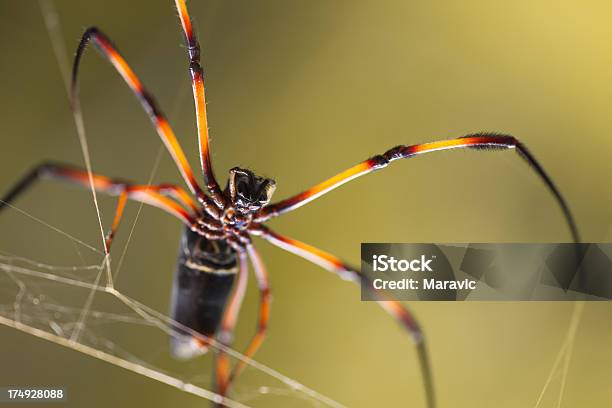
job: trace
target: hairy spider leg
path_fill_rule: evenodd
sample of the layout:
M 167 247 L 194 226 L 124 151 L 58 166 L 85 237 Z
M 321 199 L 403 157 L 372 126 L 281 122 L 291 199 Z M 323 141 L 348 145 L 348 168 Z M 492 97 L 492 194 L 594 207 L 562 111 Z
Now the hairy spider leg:
M 175 4 L 178 11 L 185 42 L 187 49 L 189 61 L 189 70 L 191 77 L 193 94 L 196 112 L 198 138 L 199 142 L 200 156 L 201 166 L 206 186 L 210 195 L 219 208 L 225 207 L 225 200 L 214 174 L 213 168 L 210 157 L 208 121 L 207 118 L 204 75 L 200 60 L 200 46 L 194 31 L 185 1 L 183 0 L 175 0 Z
M 209 200 L 196 181 L 190 165 L 166 117 L 158 107 L 153 97 L 145 88 L 137 76 L 107 36 L 96 27 L 90 27 L 84 33 L 77 49 L 72 72 L 72 95 L 73 107 L 78 107 L 78 81 L 79 69 L 82 57 L 89 43 L 93 42 L 97 50 L 111 63 L 138 98 L 164 144 L 171 155 L 188 187 L 199 200 L 204 202 Z
M 250 231 L 254 235 L 259 236 L 278 247 L 303 258 L 325 269 L 338 275 L 344 279 L 358 283 L 368 279 L 357 268 L 353 268 L 334 255 L 310 245 L 277 233 L 264 226 L 254 226 Z M 378 304 L 408 331 L 416 345 L 423 379 L 428 408 L 435 408 L 435 395 L 431 367 L 427 353 L 424 334 L 414 316 L 400 302 L 383 298 L 381 291 L 373 291 L 379 297 Z
M 244 250 L 239 253 L 239 262 L 240 268 L 238 274 L 238 280 L 234 288 L 232 296 L 224 314 L 220 330 L 217 336 L 217 340 L 224 345 L 230 346 L 233 340 L 233 334 L 237 323 L 238 317 L 247 288 L 248 278 L 248 265 L 247 254 Z M 229 356 L 220 349 L 217 358 L 215 367 L 217 390 L 222 395 L 226 395 L 229 386 L 230 370 Z
M 113 196 L 120 196 L 111 229 L 107 235 L 105 245 L 108 250 L 119 225 L 127 199 L 145 203 L 160 208 L 179 219 L 188 226 L 194 225 L 197 207 L 186 191 L 179 187 L 171 184 L 149 185 L 138 185 L 96 174 L 91 174 L 95 190 Z M 63 164 L 46 162 L 36 166 L 20 180 L 16 184 L 0 201 L 0 210 L 6 207 L 22 194 L 33 186 L 36 181 L 43 179 L 62 180 L 89 189 L 89 172 L 76 167 Z
M 381 155 L 377 155 L 343 171 L 332 177 L 294 196 L 263 208 L 259 214 L 255 216 L 255 222 L 262 222 L 276 216 L 290 212 L 357 178 L 383 168 L 394 160 L 411 158 L 423 154 L 443 150 L 469 148 L 484 150 L 513 149 L 524 159 L 543 181 L 548 189 L 552 194 L 560 207 L 571 232 L 572 238 L 576 243 L 580 242 L 578 230 L 570 209 L 561 193 L 542 166 L 529 151 L 519 140 L 512 136 L 489 133 L 482 133 L 457 138 L 407 146 L 401 145 L 391 149 Z

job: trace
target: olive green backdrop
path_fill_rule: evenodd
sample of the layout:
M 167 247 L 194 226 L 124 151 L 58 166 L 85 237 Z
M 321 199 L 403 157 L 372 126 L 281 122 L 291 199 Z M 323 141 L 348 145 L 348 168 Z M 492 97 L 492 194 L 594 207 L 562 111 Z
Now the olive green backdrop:
M 553 177 L 572 207 L 585 241 L 612 241 L 612 191 L 610 187 L 612 140 L 612 4 L 605 1 L 358 1 L 191 1 L 189 5 L 203 49 L 214 166 L 224 184 L 228 168 L 241 164 L 278 181 L 277 198 L 285 198 L 361 160 L 399 144 L 412 144 L 488 130 L 513 134 L 523 140 Z M 355 182 L 269 224 L 276 229 L 358 263 L 360 242 L 565 242 L 569 232 L 550 194 L 513 152 L 469 152 L 445 152 L 401 163 Z M 298 258 L 258 241 L 270 273 L 274 297 L 269 337 L 256 359 L 349 406 L 424 406 L 416 354 L 408 337 L 373 303 L 359 302 L 359 289 Z M 427 333 L 440 407 L 533 407 L 564 338 L 573 307 L 570 303 L 418 303 L 410 305 Z M 47 158 L 82 165 L 82 157 L 58 66 L 36 1 L 0 1 L 0 191 L 5 191 L 26 169 Z M 71 55 L 85 26 L 97 25 L 111 37 L 168 115 L 195 169 L 198 165 L 194 119 L 182 38 L 171 1 L 57 1 L 62 31 Z M 0 384 L 63 384 L 71 390 L 69 406 L 202 407 L 206 402 L 145 378 L 11 329 L 0 328 Z M 82 69 L 82 101 L 93 167 L 99 173 L 147 182 L 161 144 L 135 98 L 111 67 L 93 52 L 86 54 Z M 118 289 L 159 310 L 166 311 L 181 225 L 159 210 L 143 208 L 117 282 Z M 588 303 L 579 326 L 562 407 L 607 407 L 612 397 L 609 385 L 612 362 L 612 304 Z M 16 203 L 19 208 L 99 247 L 100 235 L 89 192 L 47 182 Z M 42 234 L 14 210 L 0 215 L 0 250 L 49 263 L 76 263 L 69 241 Z M 252 284 L 238 334 L 238 348 L 244 345 L 253 330 L 257 298 Z M 154 181 L 180 182 L 178 173 L 164 152 Z M 114 249 L 123 250 L 138 206 L 131 204 Z M 561 379 L 555 377 L 541 406 L 555 407 Z M 114 201 L 101 198 L 104 225 L 111 221 Z M 290 406 L 296 401 L 279 399 L 275 406 Z M 256 399 L 247 404 L 266 406 Z

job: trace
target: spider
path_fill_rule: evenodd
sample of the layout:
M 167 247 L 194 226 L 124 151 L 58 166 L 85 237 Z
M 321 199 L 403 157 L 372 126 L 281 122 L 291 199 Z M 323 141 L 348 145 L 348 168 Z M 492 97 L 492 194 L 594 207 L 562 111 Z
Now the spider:
M 394 161 L 443 150 L 471 148 L 481 150 L 514 149 L 533 169 L 553 195 L 561 209 L 575 242 L 579 242 L 578 232 L 568 205 L 558 189 L 540 164 L 521 142 L 513 136 L 493 133 L 478 133 L 457 138 L 407 146 L 401 145 L 361 162 L 290 198 L 271 203 L 276 184 L 274 180 L 259 176 L 251 170 L 238 167 L 231 168 L 226 188 L 221 188 L 216 179 L 210 157 L 203 69 L 200 63 L 200 47 L 184 0 L 175 0 L 186 46 L 195 106 L 200 158 L 204 189 L 200 186 L 168 121 L 140 80 L 108 37 L 96 27 L 89 27 L 83 35 L 77 49 L 72 72 L 71 103 L 74 113 L 79 112 L 78 82 L 80 62 L 88 45 L 92 43 L 102 56 L 110 62 L 140 101 L 180 172 L 189 190 L 172 184 L 142 185 L 91 173 L 70 165 L 46 162 L 37 166 L 16 184 L 0 202 L 0 210 L 41 178 L 62 180 L 87 188 L 92 186 L 99 192 L 118 197 L 113 223 L 105 239 L 105 253 L 109 253 L 113 239 L 120 223 L 127 200 L 133 200 L 157 207 L 179 219 L 185 226 L 180 245 L 171 302 L 171 317 L 179 323 L 225 345 L 231 344 L 233 333 L 246 288 L 249 260 L 253 267 L 260 294 L 259 310 L 256 331 L 244 353 L 245 358 L 231 367 L 227 355 L 219 351 L 215 364 L 216 391 L 222 396 L 227 395 L 231 385 L 261 345 L 266 335 L 270 313 L 270 289 L 266 269 L 252 241 L 252 236 L 257 236 L 279 247 L 314 263 L 346 280 L 368 285 L 368 278 L 355 268 L 330 253 L 273 231 L 264 224 L 267 220 L 290 212 L 357 178 L 384 168 Z M 435 395 L 424 335 L 416 319 L 404 305 L 375 291 L 379 305 L 405 328 L 416 345 L 422 373 L 424 390 L 428 407 L 435 407 Z M 180 333 L 171 339 L 171 351 L 177 358 L 188 359 L 206 352 L 211 345 L 186 333 Z

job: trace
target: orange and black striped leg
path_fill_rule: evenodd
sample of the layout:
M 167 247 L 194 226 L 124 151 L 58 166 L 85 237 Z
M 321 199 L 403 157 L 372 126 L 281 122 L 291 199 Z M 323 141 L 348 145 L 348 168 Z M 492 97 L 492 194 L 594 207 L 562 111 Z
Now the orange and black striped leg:
M 242 251 L 238 253 L 239 255 L 240 268 L 238 279 L 230 302 L 224 314 L 217 340 L 222 344 L 230 347 L 233 340 L 233 334 L 246 290 L 248 281 L 248 263 L 246 251 Z M 228 390 L 230 374 L 230 363 L 228 355 L 222 350 L 219 350 L 216 359 L 215 370 L 217 389 L 218 394 L 225 396 Z
M 245 359 L 239 361 L 234 368 L 228 382 L 228 386 L 236 379 L 257 351 L 265 339 L 267 333 L 270 310 L 271 295 L 268 276 L 265 266 L 258 252 L 250 242 L 247 246 L 247 251 L 252 264 L 257 282 L 260 295 L 259 314 L 256 332 L 244 353 Z
M 514 149 L 531 167 L 540 177 L 554 197 L 561 208 L 570 229 L 574 241 L 579 242 L 579 234 L 572 215 L 565 200 L 556 186 L 540 164 L 521 142 L 512 136 L 494 134 L 490 133 L 483 133 L 458 138 L 422 144 L 407 146 L 397 146 L 380 155 L 375 156 L 354 166 L 315 186 L 297 195 L 266 207 L 255 218 L 255 222 L 262 222 L 273 217 L 292 211 L 312 201 L 338 187 L 354 179 L 385 167 L 394 160 L 411 158 L 421 154 L 450 149 L 472 148 L 485 150 L 502 149 Z
M 153 98 L 121 55 L 113 45 L 107 36 L 95 27 L 90 27 L 84 33 L 77 50 L 74 62 L 72 76 L 72 101 L 74 110 L 80 110 L 78 96 L 78 76 L 81 59 L 88 44 L 92 42 L 103 56 L 108 59 L 138 98 L 150 118 L 158 133 L 177 166 L 192 193 L 196 195 L 200 201 L 205 203 L 209 200 L 199 186 L 194 176 L 193 172 L 177 139 L 165 116 L 158 107 Z
M 112 227 L 107 239 L 106 245 L 109 246 L 119 223 L 127 199 L 142 202 L 159 208 L 173 215 L 189 226 L 195 226 L 195 215 L 184 207 L 194 210 L 195 204 L 186 192 L 179 187 L 166 184 L 158 186 L 134 185 L 124 181 L 110 178 L 101 175 L 93 174 L 92 177 L 94 186 L 96 190 L 112 196 L 120 196 Z M 38 179 L 50 179 L 66 181 L 90 189 L 89 176 L 85 170 L 66 165 L 53 163 L 44 163 L 36 167 L 15 185 L 0 201 L 0 211 L 32 186 Z
M 327 252 L 304 243 L 281 235 L 259 224 L 248 231 L 254 235 L 262 237 L 271 243 L 285 250 L 308 260 L 331 272 L 338 274 L 341 278 L 358 283 L 368 284 L 367 277 L 338 258 Z M 435 407 L 435 396 L 430 365 L 427 353 L 424 335 L 418 323 L 411 313 L 398 301 L 385 299 L 381 292 L 373 292 L 379 299 L 378 304 L 408 331 L 416 345 L 423 377 L 427 406 L 431 408 Z
M 118 201 L 112 225 L 110 231 L 107 233 L 105 241 L 105 253 L 108 254 L 110 253 L 110 247 L 122 218 L 125 207 L 127 202 L 128 197 L 128 193 L 125 189 L 120 195 Z
M 113 223 L 105 241 L 106 253 L 110 253 L 110 246 L 120 223 L 127 200 L 130 199 L 147 203 L 158 206 L 164 201 L 174 207 L 174 215 L 177 215 L 177 210 L 182 209 L 176 206 L 177 202 L 190 209 L 192 214 L 196 214 L 200 211 L 189 194 L 184 190 L 179 187 L 170 184 L 152 185 L 128 185 L 126 184 L 123 191 L 120 193 L 114 218 Z M 190 225 L 195 227 L 194 218 L 189 219 Z M 176 202 L 167 199 L 166 197 L 172 197 Z M 206 220 L 197 220 L 202 224 Z M 208 220 L 212 224 L 215 220 Z M 188 220 L 183 217 L 184 222 Z
M 200 61 L 200 47 L 192 26 L 191 20 L 186 5 L 185 0 L 175 0 L 176 5 L 181 23 L 188 52 L 189 62 L 189 69 L 192 81 L 192 86 L 196 112 L 198 134 L 201 165 L 206 186 L 212 198 L 219 208 L 223 208 L 225 200 L 215 177 L 210 157 L 208 123 L 207 119 L 204 76 Z

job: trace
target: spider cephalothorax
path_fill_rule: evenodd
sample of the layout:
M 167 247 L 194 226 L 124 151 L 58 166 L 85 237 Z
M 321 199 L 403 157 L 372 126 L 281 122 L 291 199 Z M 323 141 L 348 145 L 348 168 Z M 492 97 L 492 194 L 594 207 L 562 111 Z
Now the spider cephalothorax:
M 209 239 L 228 239 L 235 249 L 239 243 L 244 244 L 249 242 L 247 231 L 253 220 L 254 216 L 265 206 L 269 204 L 276 187 L 274 180 L 258 176 L 249 170 L 236 167 L 230 170 L 227 185 L 223 192 L 224 204 L 219 208 L 202 215 L 198 222 L 197 233 Z M 208 207 L 210 211 L 210 201 Z
M 225 231 L 234 233 L 246 230 L 250 225 L 254 215 L 265 206 L 269 203 L 276 187 L 274 180 L 255 175 L 252 171 L 235 167 L 230 170 L 227 186 L 223 193 L 225 197 L 227 204 L 220 219 Z
M 276 188 L 276 184 L 273 180 L 255 175 L 252 171 L 235 167 L 230 170 L 228 183 L 224 193 L 231 205 L 238 213 L 245 214 L 253 214 L 269 203 Z

